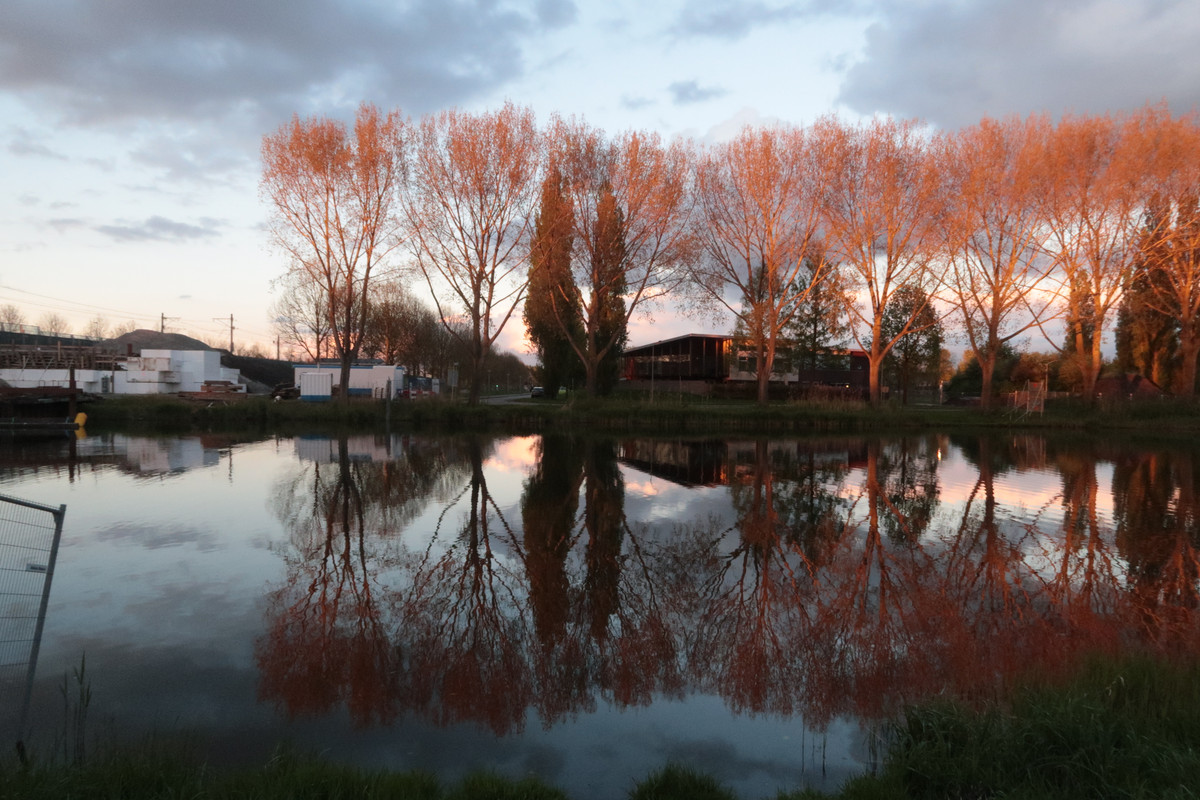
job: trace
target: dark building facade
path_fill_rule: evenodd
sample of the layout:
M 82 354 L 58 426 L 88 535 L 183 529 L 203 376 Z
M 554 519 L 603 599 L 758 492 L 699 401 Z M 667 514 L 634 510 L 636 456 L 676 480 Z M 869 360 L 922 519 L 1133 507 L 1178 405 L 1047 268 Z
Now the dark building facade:
M 631 382 L 675 381 L 707 384 L 733 382 L 751 382 L 755 380 L 753 354 L 739 350 L 731 336 L 711 334 L 689 334 L 625 350 L 623 378 Z M 854 391 L 865 391 L 868 386 L 868 355 L 862 350 L 847 350 L 825 356 L 823 368 L 776 372 L 771 381 L 801 387 L 830 387 Z

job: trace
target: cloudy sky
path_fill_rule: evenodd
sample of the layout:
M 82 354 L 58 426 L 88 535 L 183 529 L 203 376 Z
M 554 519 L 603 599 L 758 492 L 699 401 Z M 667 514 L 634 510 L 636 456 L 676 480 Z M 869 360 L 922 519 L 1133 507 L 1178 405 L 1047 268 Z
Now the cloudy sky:
M 657 0 L 4 0 L 0 5 L 0 304 L 17 304 L 31 323 L 54 311 L 80 330 L 94 317 L 156 327 L 227 340 L 231 314 L 238 344 L 273 342 L 269 309 L 284 260 L 268 246 L 258 191 L 260 139 L 296 113 L 349 117 L 362 100 L 417 116 L 449 106 L 481 111 L 509 100 L 532 107 L 543 122 L 552 114 L 578 115 L 611 132 L 631 127 L 716 141 L 746 124 L 781 120 L 802 125 L 831 112 L 851 120 L 878 113 L 917 118 L 949 129 L 989 115 L 1116 111 L 1164 101 L 1181 114 L 1200 105 L 1200 3 L 1190 0 Z M 653 333 L 642 320 L 631 333 L 634 344 L 694 329 L 701 324 L 660 313 Z M 516 330 L 507 346 L 520 347 Z

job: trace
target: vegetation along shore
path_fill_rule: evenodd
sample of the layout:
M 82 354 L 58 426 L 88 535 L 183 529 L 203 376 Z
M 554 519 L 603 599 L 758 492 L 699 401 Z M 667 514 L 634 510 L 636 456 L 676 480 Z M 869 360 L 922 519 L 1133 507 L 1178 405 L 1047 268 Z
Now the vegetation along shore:
M 656 397 L 620 394 L 607 398 L 568 400 L 528 400 L 475 406 L 434 400 L 385 402 L 366 400 L 347 403 L 314 404 L 254 397 L 226 405 L 194 403 L 171 397 L 118 397 L 87 405 L 88 432 L 100 432 L 134 425 L 172 432 L 217 429 L 260 429 L 287 432 L 333 428 L 382 429 L 387 426 L 450 430 L 499 428 L 516 432 L 567 429 L 674 433 L 841 432 L 982 427 L 1080 431 L 1125 430 L 1167 435 L 1200 431 L 1200 404 L 1182 399 L 1084 404 L 1067 400 L 1048 403 L 1043 414 L 1030 414 L 1011 409 L 984 410 L 970 407 L 886 405 L 878 408 L 856 401 L 779 403 L 764 407 L 748 401 L 706 399 L 660 392 Z
M 1040 676 L 1013 688 L 1005 697 L 974 708 L 962 703 L 934 702 L 908 709 L 885 727 L 886 753 L 876 772 L 856 778 L 832 793 L 782 787 L 775 800 L 985 797 L 1060 798 L 1194 798 L 1200 786 L 1200 664 L 1180 665 L 1133 656 L 1093 659 L 1065 681 Z M 66 758 L 38 760 L 36 752 L 21 762 L 11 753 L 0 760 L 0 797 L 32 800 L 74 798 L 213 798 L 270 799 L 402 798 L 445 800 L 567 799 L 569 795 L 541 781 L 475 773 L 450 786 L 426 774 L 359 770 L 284 749 L 264 765 L 217 770 L 190 757 L 188 746 L 162 739 L 131 749 L 92 749 L 90 760 L 71 764 Z M 742 800 L 712 777 L 669 765 L 628 788 L 631 800 Z

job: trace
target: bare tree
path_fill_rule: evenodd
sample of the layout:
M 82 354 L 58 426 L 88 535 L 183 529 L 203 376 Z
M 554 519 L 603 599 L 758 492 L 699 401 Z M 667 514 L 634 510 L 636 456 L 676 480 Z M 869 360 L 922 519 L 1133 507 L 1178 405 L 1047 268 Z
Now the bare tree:
M 69 324 L 64 317 L 55 312 L 48 312 L 39 319 L 38 326 L 41 333 L 56 336 L 61 336 L 69 333 L 70 329 Z
M 96 316 L 90 320 L 84 330 L 84 336 L 95 341 L 101 341 L 108 338 L 109 324 L 107 320 L 101 316 Z
M 380 358 L 389 364 L 408 365 L 414 375 L 423 361 L 418 345 L 424 333 L 420 327 L 431 314 L 400 280 L 389 280 L 378 285 L 372 296 L 364 352 L 370 356 Z
M 25 315 L 19 307 L 12 303 L 0 306 L 0 323 L 8 327 L 16 327 L 25 324 Z
M 747 334 L 756 357 L 758 403 L 767 404 L 770 378 L 781 337 L 828 271 L 818 240 L 826 170 L 802 130 L 793 128 L 745 129 L 734 140 L 709 150 L 699 161 L 696 186 L 699 208 L 697 228 L 705 255 L 693 270 L 694 281 L 708 301 L 723 306 L 733 313 Z
M 825 205 L 825 222 L 830 256 L 838 262 L 853 301 L 848 309 L 855 341 L 868 353 L 870 398 L 873 405 L 881 401 L 880 366 L 896 341 L 918 330 L 925 306 L 916 304 L 892 336 L 883 336 L 883 318 L 896 290 L 905 286 L 928 292 L 932 280 L 930 269 L 941 242 L 940 226 L 944 199 L 942 176 L 928 135 L 916 122 L 880 118 L 853 127 L 828 116 L 816 124 L 814 134 L 820 156 L 833 169 Z
M 117 338 L 126 334 L 131 333 L 139 329 L 137 322 L 133 320 L 127 320 L 126 322 L 116 325 L 111 332 L 111 338 Z
M 412 231 L 411 245 L 446 329 L 456 336 L 464 335 L 454 321 L 461 318 L 468 323 L 465 333 L 471 361 L 470 404 L 478 403 L 487 360 L 493 345 L 521 302 L 526 288 L 527 233 L 532 224 L 540 162 L 540 136 L 531 110 L 507 104 L 498 111 L 474 115 L 453 109 L 423 119 L 413 155 L 412 185 L 406 208 Z
M 1042 170 L 1043 183 L 1038 192 L 1050 231 L 1050 245 L 1067 299 L 1066 317 L 1074 352 L 1080 356 L 1083 397 L 1092 400 L 1103 359 L 1101 342 L 1111 314 L 1120 300 L 1130 272 L 1140 252 L 1143 219 L 1147 198 L 1156 182 L 1153 174 L 1162 144 L 1155 135 L 1165 112 L 1157 108 L 1126 117 L 1067 117 L 1060 121 L 1054 132 Z
M 1039 327 L 1059 314 L 1058 296 L 1046 280 L 1055 266 L 1044 250 L 1048 231 L 1036 202 L 1042 155 L 1052 129 L 1045 116 L 1032 116 L 1025 119 L 985 120 L 944 139 L 949 150 L 944 164 L 950 176 L 950 203 L 945 226 L 950 269 L 945 275 L 943 297 L 958 311 L 969 347 L 975 355 L 982 371 L 981 405 L 990 407 L 994 372 L 1001 347 L 1035 327 Z
M 310 280 L 306 273 L 291 272 L 279 279 L 280 293 L 273 306 L 273 328 L 281 341 L 301 351 L 314 362 L 332 354 L 330 330 L 331 320 L 328 294 L 321 285 Z
M 562 171 L 565 192 L 572 205 L 572 286 L 561 282 L 562 302 L 557 304 L 560 323 L 585 368 L 588 394 L 596 395 L 602 362 L 622 348 L 629 320 L 682 283 L 697 251 L 689 223 L 692 209 L 688 183 L 693 151 L 683 140 L 664 144 L 656 134 L 630 131 L 610 139 L 581 120 L 556 119 L 551 125 L 551 157 Z M 574 321 L 572 308 L 582 313 L 582 331 Z
M 291 259 L 291 268 L 299 280 L 317 286 L 328 302 L 329 330 L 340 365 L 344 400 L 348 398 L 349 373 L 365 334 L 369 292 L 380 271 L 387 268 L 390 255 L 403 239 L 396 209 L 403 177 L 406 126 L 397 111 L 384 115 L 371 105 L 360 106 L 351 132 L 341 122 L 321 117 L 294 120 L 264 138 L 262 152 L 264 165 L 260 188 L 271 207 L 273 239 Z

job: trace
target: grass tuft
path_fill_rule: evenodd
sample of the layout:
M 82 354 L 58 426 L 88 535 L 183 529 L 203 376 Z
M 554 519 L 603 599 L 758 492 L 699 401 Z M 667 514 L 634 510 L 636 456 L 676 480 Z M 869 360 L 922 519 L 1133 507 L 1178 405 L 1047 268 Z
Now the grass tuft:
M 735 795 L 714 778 L 676 764 L 670 764 L 662 770 L 649 776 L 638 784 L 630 794 L 631 800 L 735 800 Z
M 529 777 L 517 780 L 511 779 L 485 772 L 470 773 L 460 785 L 445 794 L 446 800 L 568 800 L 568 796 L 560 790 L 546 785 L 536 778 Z

